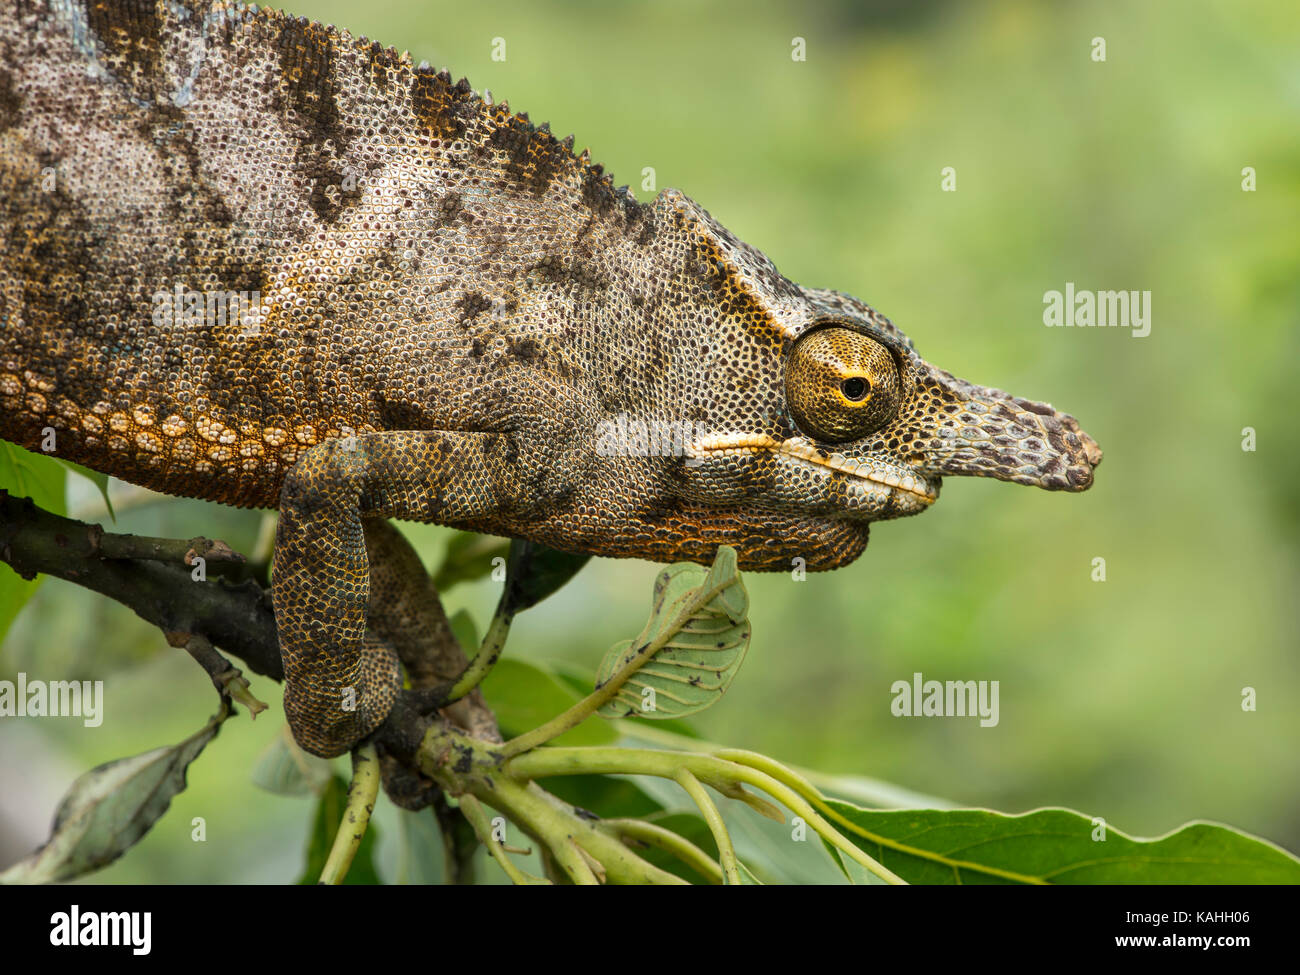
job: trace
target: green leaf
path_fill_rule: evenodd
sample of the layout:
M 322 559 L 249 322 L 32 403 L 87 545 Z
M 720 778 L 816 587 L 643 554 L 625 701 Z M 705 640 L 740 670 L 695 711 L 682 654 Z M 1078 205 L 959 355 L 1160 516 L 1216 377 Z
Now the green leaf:
M 115 522 L 116 518 L 108 490 L 109 475 L 103 474 L 67 460 L 61 460 L 61 463 L 71 470 L 94 483 L 99 490 L 110 518 Z
M 414 885 L 442 885 L 445 881 L 445 850 L 437 820 L 430 809 L 415 811 L 394 806 L 400 845 L 394 883 Z M 476 844 L 472 828 L 458 815 L 453 820 L 457 827 L 462 824 Z M 371 828 L 375 825 L 372 815 Z
M 297 883 L 301 885 L 313 885 L 317 884 L 333 844 L 346 804 L 349 783 L 341 776 L 333 774 L 318 800 L 314 822 L 308 845 L 304 870 Z M 372 818 L 362 839 L 352 863 L 343 881 L 343 885 L 382 885 L 374 864 L 374 851 L 377 835 L 376 826 Z
M 332 777 L 332 762 L 304 752 L 293 740 L 285 724 L 280 735 L 273 739 L 258 759 L 250 775 L 253 784 L 271 794 L 290 796 L 320 795 Z
M 852 774 L 833 774 L 802 770 L 801 774 L 823 794 L 847 800 L 852 803 L 894 809 L 953 809 L 959 805 L 954 801 L 919 792 L 877 779 Z
M 0 562 L 0 642 L 2 642 L 13 622 L 39 586 L 42 577 L 32 580 L 23 579 L 6 564 Z
M 839 850 L 834 846 L 823 836 L 819 836 L 822 845 L 835 866 L 849 883 L 853 884 L 854 880 L 846 866 Z
M 636 640 L 618 643 L 605 655 L 597 674 L 597 688 L 628 674 L 614 697 L 597 711 L 606 718 L 640 717 L 659 720 L 677 718 L 699 712 L 716 702 L 727 691 L 747 652 L 751 628 L 747 618 L 748 598 L 739 574 L 734 548 L 723 546 L 708 571 L 689 563 L 674 564 L 660 573 L 655 583 L 650 620 Z
M 460 609 L 451 616 L 448 621 L 450 629 L 467 655 L 472 656 L 477 653 L 480 646 L 480 638 L 475 621 L 470 613 L 464 609 Z
M 1221 825 L 1196 821 L 1158 839 L 1132 838 L 1106 825 L 1103 840 L 1093 840 L 1102 828 L 1078 812 L 1060 808 L 1042 809 L 1015 816 L 984 810 L 866 810 L 844 802 L 829 800 L 833 822 L 847 838 L 911 884 L 1053 883 L 1092 884 L 1300 884 L 1300 860 L 1268 842 Z
M 642 817 L 648 822 L 672 831 L 695 845 L 716 861 L 718 856 L 716 841 L 703 816 L 694 812 L 668 812 Z M 654 848 L 636 849 L 642 858 L 694 884 L 709 883 L 709 878 L 697 872 L 671 853 Z
M 167 810 L 173 797 L 185 789 L 187 768 L 216 735 L 228 712 L 226 706 L 195 734 L 180 743 L 101 765 L 77 778 L 60 804 L 49 841 L 32 855 L 0 874 L 0 883 L 32 884 L 65 881 L 102 869 L 139 841 Z
M 672 831 L 699 847 L 716 860 L 717 850 L 713 835 L 703 817 L 696 812 L 671 810 L 647 793 L 638 779 L 616 775 L 592 774 L 552 777 L 546 780 L 545 788 L 554 796 L 602 819 L 640 819 Z M 643 859 L 692 883 L 708 882 L 709 878 L 702 876 L 672 853 L 648 845 L 634 844 L 631 848 Z
M 30 497 L 38 507 L 62 515 L 66 512 L 65 492 L 66 470 L 63 465 L 50 456 L 32 452 L 0 440 L 0 487 L 16 498 Z M 23 579 L 6 564 L 0 562 L 0 642 L 4 638 L 14 620 L 39 586 L 42 577 L 32 580 Z
M 590 671 L 563 661 L 548 661 L 547 667 L 550 672 L 581 696 L 587 696 L 587 689 L 593 685 Z M 663 719 L 654 728 L 695 740 L 702 740 L 702 735 L 689 721 L 677 719 Z
M 562 587 L 586 564 L 590 556 L 561 552 L 533 542 L 516 540 L 510 543 L 505 591 L 502 600 L 505 610 L 512 615 L 536 605 Z
M 33 452 L 0 440 L 0 486 L 16 498 L 30 497 L 37 506 L 60 515 L 66 515 L 65 489 L 66 479 L 66 468 L 59 460 L 51 456 Z
M 527 662 L 507 658 L 499 660 L 481 686 L 486 699 L 490 702 L 502 733 L 509 739 L 530 730 L 570 708 L 581 697 L 544 669 Z M 556 739 L 556 743 L 575 746 L 612 744 L 617 739 L 617 733 L 607 725 L 598 722 L 582 724 Z
M 493 568 L 495 558 L 507 559 L 510 544 L 504 539 L 467 532 L 458 532 L 448 543 L 442 564 L 434 575 L 433 583 L 436 590 L 442 592 L 461 582 L 472 581 L 487 575 Z
M 664 807 L 644 791 L 633 779 L 620 776 L 597 774 L 558 776 L 547 779 L 546 790 L 568 803 L 593 813 L 602 818 L 645 818 L 664 811 Z

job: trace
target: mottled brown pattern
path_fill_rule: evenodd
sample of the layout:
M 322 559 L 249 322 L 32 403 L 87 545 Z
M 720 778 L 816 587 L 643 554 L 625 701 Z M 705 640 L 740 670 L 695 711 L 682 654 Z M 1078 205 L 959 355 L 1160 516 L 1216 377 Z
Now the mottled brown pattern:
M 977 474 L 1054 489 L 1084 490 L 1101 453 L 1073 419 L 1046 406 L 959 381 L 922 360 L 904 335 L 868 305 L 838 292 L 800 287 L 675 189 L 641 205 L 564 139 L 389 48 L 276 12 L 210 2 L 0 0 L 0 436 L 33 448 L 52 429 L 59 455 L 162 492 L 281 510 L 274 593 L 295 732 L 309 749 L 334 755 L 372 729 L 386 714 L 399 673 L 390 651 L 364 641 L 369 575 L 362 520 L 378 515 L 451 524 L 601 555 L 708 561 L 720 543 L 735 545 L 745 569 L 834 568 L 858 557 L 871 521 L 923 511 L 937 496 L 942 475 Z M 602 449 L 610 423 L 688 426 L 675 450 Z M 834 411 L 862 409 L 808 384 L 843 382 L 854 369 L 878 384 L 868 424 Z M 338 710 L 347 690 L 358 691 L 357 711 Z M 798 403 L 787 397 L 788 375 L 804 385 Z M 231 293 L 260 297 L 249 309 L 227 300 Z

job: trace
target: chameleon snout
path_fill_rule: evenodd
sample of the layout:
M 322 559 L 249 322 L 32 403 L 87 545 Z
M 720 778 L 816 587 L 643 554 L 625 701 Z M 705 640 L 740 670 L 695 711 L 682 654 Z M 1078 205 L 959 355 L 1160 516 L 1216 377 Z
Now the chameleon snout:
M 1051 405 L 1021 398 L 996 389 L 971 384 L 934 369 L 930 388 L 938 401 L 937 426 L 923 442 L 917 467 L 930 476 L 982 476 L 1049 489 L 1076 492 L 1088 489 L 1103 455 L 1099 444 L 1083 430 L 1073 416 L 1057 411 Z

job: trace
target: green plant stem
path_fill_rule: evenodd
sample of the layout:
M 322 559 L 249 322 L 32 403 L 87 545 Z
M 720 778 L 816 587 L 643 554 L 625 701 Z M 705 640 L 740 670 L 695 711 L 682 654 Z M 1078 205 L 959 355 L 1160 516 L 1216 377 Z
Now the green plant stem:
M 473 828 L 480 841 L 514 884 L 519 885 L 545 884 L 549 881 L 538 878 L 519 869 L 510 859 L 503 847 L 494 837 L 491 824 L 482 806 L 473 795 L 460 796 L 459 807 L 462 813 Z
M 568 832 L 556 821 L 557 817 L 541 812 L 534 806 L 530 814 L 524 812 L 521 818 L 528 823 L 546 845 L 556 862 L 575 885 L 598 885 L 600 882 L 575 842 L 572 834 Z M 527 797 L 528 791 L 526 786 L 522 794 Z
M 948 799 L 921 793 L 865 776 L 831 774 L 788 763 L 779 763 L 781 767 L 796 775 L 819 793 L 830 793 L 860 805 L 889 809 L 954 809 L 959 805 Z M 665 748 L 718 755 L 729 750 L 721 744 L 685 735 L 660 727 L 649 721 L 632 718 L 614 719 L 610 723 L 626 737 L 636 739 Z
M 762 771 L 708 755 L 677 752 L 609 747 L 553 747 L 534 750 L 510 759 L 505 766 L 506 773 L 516 778 L 531 779 L 560 774 L 646 774 L 674 780 L 679 769 L 685 768 L 699 779 L 726 795 L 736 796 L 738 785 L 749 784 L 771 795 L 800 817 L 830 844 L 888 883 L 901 884 L 905 882 L 842 835 L 793 789 Z
M 438 723 L 428 730 L 418 750 L 419 768 L 451 795 L 462 797 L 468 795 L 495 809 L 540 844 L 544 863 L 563 867 L 564 875 L 581 883 L 600 878 L 586 859 L 587 855 L 609 882 L 623 884 L 683 884 L 687 881 L 642 859 L 615 837 L 597 828 L 593 822 L 578 815 L 573 807 L 552 796 L 536 784 L 520 781 L 501 774 L 498 745 L 469 737 Z M 573 842 L 581 847 L 574 860 Z
M 669 853 L 715 885 L 723 882 L 723 873 L 720 865 L 703 850 L 677 833 L 651 822 L 644 820 L 628 818 L 612 818 L 599 821 L 597 827 L 625 841 L 630 839 Z
M 513 615 L 506 611 L 504 599 L 498 606 L 482 642 L 478 653 L 449 690 L 443 706 L 456 702 L 471 693 L 489 674 L 499 658 L 509 633 Z
M 378 792 L 380 781 L 379 765 L 374 744 L 368 744 L 354 750 L 352 754 L 353 772 L 343 816 L 332 846 L 319 880 L 320 884 L 337 885 L 342 883 L 365 834 Z
M 546 846 L 556 861 L 575 884 L 597 882 L 597 877 L 583 854 L 589 855 L 603 870 L 608 881 L 626 884 L 684 884 L 684 880 L 640 858 L 617 839 L 573 813 L 571 808 L 532 783 L 524 784 L 503 776 L 496 776 L 491 786 L 476 786 L 476 793 L 483 802 L 496 808 Z
M 595 872 L 588 857 L 572 837 L 555 837 L 550 848 L 559 864 L 577 885 L 600 885 L 605 877 L 603 869 L 599 878 Z
M 727 580 L 706 590 L 702 589 L 696 595 L 653 640 L 640 646 L 634 653 L 603 685 L 562 713 L 549 721 L 505 743 L 499 751 L 507 757 L 519 755 L 551 740 L 583 722 L 614 697 L 628 679 L 678 636 L 684 622 L 690 618 L 732 584 L 732 580 Z
M 832 808 L 812 785 L 790 769 L 763 754 L 737 749 L 723 749 L 716 753 L 718 757 L 751 767 L 780 781 L 803 796 L 822 813 L 850 831 L 886 849 L 890 849 L 910 855 L 933 859 L 955 868 L 967 868 L 996 876 L 1018 883 L 1041 885 L 1048 883 L 1044 879 L 1001 869 L 988 865 L 937 857 L 933 854 L 876 834 L 864 829 Z
M 674 778 L 697 805 L 713 835 L 719 851 L 719 860 L 724 878 L 724 883 L 731 885 L 740 885 L 741 881 L 738 870 L 736 854 L 728 831 L 718 808 L 699 781 L 688 769 L 679 768 Z

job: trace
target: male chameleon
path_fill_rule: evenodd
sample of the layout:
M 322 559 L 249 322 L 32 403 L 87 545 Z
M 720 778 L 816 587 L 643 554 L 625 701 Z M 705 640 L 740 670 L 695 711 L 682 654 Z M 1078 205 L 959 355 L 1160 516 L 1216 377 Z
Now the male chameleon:
M 742 569 L 833 569 L 863 552 L 870 522 L 918 513 L 936 501 L 943 475 L 977 475 L 1067 492 L 1088 489 L 1102 452 L 1071 417 L 1042 404 L 964 382 L 929 364 L 885 317 L 853 296 L 795 284 L 676 189 L 640 204 L 566 139 L 381 44 L 271 10 L 198 0 L 0 0 L 0 437 L 35 449 L 53 432 L 57 455 L 164 493 L 279 510 L 272 594 L 286 678 L 285 710 L 299 743 L 320 756 L 342 754 L 384 722 L 402 682 L 393 647 L 367 636 L 367 604 L 387 518 L 439 523 L 601 556 L 709 562 L 721 544 L 735 546 Z M 608 450 L 608 431 L 656 421 L 692 431 L 680 450 Z

